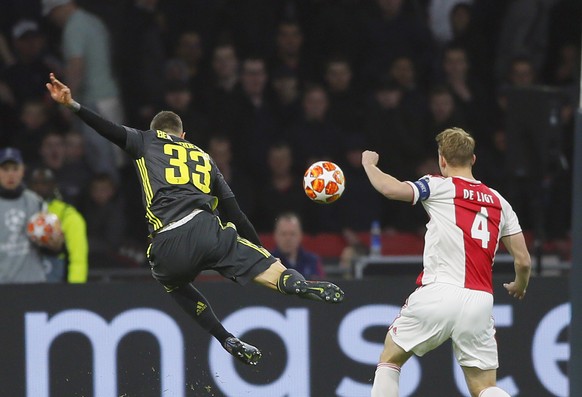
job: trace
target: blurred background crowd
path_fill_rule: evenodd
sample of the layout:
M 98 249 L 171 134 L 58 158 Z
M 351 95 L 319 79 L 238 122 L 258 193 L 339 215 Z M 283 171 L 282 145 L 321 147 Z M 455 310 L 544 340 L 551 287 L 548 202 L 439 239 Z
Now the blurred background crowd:
M 401 179 L 413 180 L 427 173 L 438 173 L 434 136 L 446 127 L 461 126 L 474 135 L 478 146 L 475 175 L 510 199 L 524 227 L 547 241 L 567 240 L 570 226 L 573 113 L 577 105 L 580 74 L 581 2 L 572 0 L 47 0 L 3 0 L 0 16 L 0 146 L 18 148 L 22 153 L 30 185 L 31 171 L 39 167 L 51 169 L 62 199 L 79 210 L 87 224 L 91 266 L 142 266 L 148 235 L 134 165 L 117 149 L 48 100 L 45 85 L 51 71 L 72 88 L 75 99 L 109 119 L 138 129 L 147 129 L 151 118 L 160 110 L 173 110 L 183 118 L 187 138 L 213 156 L 243 209 L 261 234 L 272 234 L 279 213 L 297 213 L 308 236 L 331 232 L 351 241 L 356 234 L 369 231 L 372 222 L 379 219 L 385 233 L 422 233 L 426 218 L 422 209 L 386 201 L 372 189 L 360 165 L 362 149 L 379 151 L 381 168 Z M 322 206 L 310 202 L 301 190 L 303 172 L 311 162 L 328 158 L 341 166 L 347 179 L 345 195 L 334 205 Z

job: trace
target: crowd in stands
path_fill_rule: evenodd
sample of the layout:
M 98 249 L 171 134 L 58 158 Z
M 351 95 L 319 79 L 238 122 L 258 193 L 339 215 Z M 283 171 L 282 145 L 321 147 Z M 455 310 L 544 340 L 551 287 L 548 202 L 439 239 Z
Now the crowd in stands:
M 370 149 L 380 152 L 380 167 L 402 179 L 414 180 L 428 173 L 437 173 L 435 135 L 447 127 L 463 127 L 476 137 L 478 148 L 475 176 L 501 192 L 513 203 L 525 229 L 536 229 L 543 218 L 544 239 L 567 239 L 570 224 L 573 117 L 577 102 L 580 72 L 581 3 L 569 0 L 4 0 L 0 17 L 0 146 L 20 148 L 28 168 L 46 167 L 53 172 L 63 199 L 77 208 L 87 221 L 91 266 L 141 264 L 148 238 L 134 166 L 122 152 L 47 99 L 45 84 L 51 71 L 71 87 L 77 100 L 115 122 L 145 130 L 158 110 L 173 110 L 183 118 L 187 138 L 211 154 L 239 200 L 240 205 L 260 233 L 272 233 L 278 214 L 292 212 L 300 215 L 305 234 L 336 233 L 348 236 L 369 230 L 372 220 L 380 219 L 383 229 L 421 234 L 426 220 L 422 209 L 392 204 L 372 189 L 360 164 L 361 150 Z M 511 128 L 512 111 L 517 107 L 513 89 L 543 87 L 557 91 L 548 123 L 551 145 L 528 149 L 531 161 L 545 166 L 524 168 L 507 160 L 524 151 Z M 342 166 L 347 182 L 344 196 L 331 206 L 313 204 L 303 193 L 301 176 L 310 163 L 326 158 Z

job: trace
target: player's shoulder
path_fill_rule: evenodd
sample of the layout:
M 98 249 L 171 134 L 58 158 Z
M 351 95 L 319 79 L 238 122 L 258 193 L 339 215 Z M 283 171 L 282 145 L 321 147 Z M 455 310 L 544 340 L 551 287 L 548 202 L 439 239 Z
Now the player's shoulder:
M 419 178 L 418 181 L 424 181 L 431 184 L 440 184 L 444 183 L 449 180 L 451 178 L 447 178 L 439 174 L 425 174 L 425 175 Z
M 511 205 L 509 203 L 501 193 L 495 189 L 488 186 L 486 187 L 499 199 L 503 206 L 507 205 L 507 206 Z
M 426 174 L 424 175 L 417 180 L 434 180 L 432 179 L 441 180 L 445 180 L 446 178 L 439 174 Z
M 449 184 L 452 184 L 452 179 L 449 177 L 445 177 L 439 174 L 427 174 L 425 175 L 419 179 L 419 181 L 423 181 L 427 183 L 431 188 L 431 190 L 438 187 Z

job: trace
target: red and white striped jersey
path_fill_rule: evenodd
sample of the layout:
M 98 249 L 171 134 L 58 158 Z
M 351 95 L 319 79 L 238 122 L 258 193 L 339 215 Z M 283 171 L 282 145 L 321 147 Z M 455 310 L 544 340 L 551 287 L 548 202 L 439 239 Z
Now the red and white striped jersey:
M 510 204 L 497 192 L 478 181 L 459 177 L 445 177 L 428 175 L 414 182 L 408 182 L 414 191 L 413 205 L 421 201 L 430 218 L 427 228 L 423 258 L 424 268 L 417 281 L 420 286 L 436 282 L 447 283 L 470 289 L 486 291 L 492 294 L 492 268 L 495 254 L 501 237 L 522 232 L 518 219 Z

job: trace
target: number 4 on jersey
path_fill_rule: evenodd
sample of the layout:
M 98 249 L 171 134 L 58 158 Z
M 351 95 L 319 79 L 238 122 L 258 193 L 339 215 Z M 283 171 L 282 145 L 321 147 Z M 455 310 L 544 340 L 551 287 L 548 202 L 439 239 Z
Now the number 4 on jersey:
M 481 240 L 481 244 L 482 248 L 487 248 L 490 237 L 490 233 L 488 230 L 488 213 L 487 208 L 481 206 L 480 211 L 476 215 L 471 228 L 471 237 L 477 240 Z

